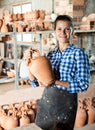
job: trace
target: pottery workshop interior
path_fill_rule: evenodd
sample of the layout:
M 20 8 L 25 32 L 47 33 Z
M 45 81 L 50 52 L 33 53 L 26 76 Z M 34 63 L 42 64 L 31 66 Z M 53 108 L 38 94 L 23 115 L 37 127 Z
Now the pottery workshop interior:
M 31 0 L 0 0 L 0 130 L 95 130 L 95 0 Z M 37 118 L 39 119 L 40 114 L 41 118 L 44 112 L 44 106 L 39 115 L 37 114 L 39 109 L 39 105 L 44 94 L 48 88 L 51 88 L 50 92 L 52 95 L 52 88 L 59 89 L 58 92 L 66 91 L 69 92 L 71 91 L 70 95 L 74 95 L 74 93 L 77 93 L 77 107 L 75 120 L 73 129 L 66 128 L 60 125 L 57 129 L 57 127 L 45 129 L 45 127 L 41 127 L 38 125 Z M 63 21 L 59 17 L 59 21 L 57 21 L 58 16 L 71 16 Z M 73 46 L 76 47 L 76 51 L 78 47 L 81 52 L 76 52 L 76 53 L 72 50 L 69 49 Z M 69 100 L 66 99 L 63 103 L 64 107 L 66 107 L 65 103 L 68 104 Z M 55 105 L 52 105 L 50 109 L 56 109 Z M 47 124 L 52 119 L 47 117 Z M 71 86 L 72 79 L 76 83 Z M 59 103 L 61 102 L 62 98 L 59 98 Z M 60 111 L 62 117 L 64 113 Z M 70 88 L 75 85 L 76 88 Z M 44 121 L 44 119 L 42 118 L 40 120 Z M 65 47 L 66 49 L 60 50 Z M 74 21 L 71 26 L 71 22 Z M 87 55 L 88 59 L 85 59 Z M 48 107 L 46 111 L 49 111 Z M 82 90 L 84 87 L 85 91 Z M 80 76 L 78 74 L 81 72 Z M 60 89 L 62 87 L 65 89 Z M 53 53 L 56 52 L 57 54 Z M 85 57 L 82 56 L 85 55 Z

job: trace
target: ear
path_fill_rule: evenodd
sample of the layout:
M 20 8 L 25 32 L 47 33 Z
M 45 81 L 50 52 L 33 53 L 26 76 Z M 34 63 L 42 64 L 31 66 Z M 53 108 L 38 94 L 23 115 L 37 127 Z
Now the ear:
M 70 35 L 73 35 L 74 31 L 74 29 L 72 27 L 71 30 Z

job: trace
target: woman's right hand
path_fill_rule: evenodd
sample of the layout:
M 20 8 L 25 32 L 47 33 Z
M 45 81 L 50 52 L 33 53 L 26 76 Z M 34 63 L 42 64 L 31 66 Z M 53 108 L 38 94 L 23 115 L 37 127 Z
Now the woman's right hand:
M 30 49 L 25 50 L 24 54 L 24 58 L 26 61 L 26 65 L 29 66 L 30 66 L 30 65 L 32 61 L 32 56 L 33 52 L 32 48 L 28 48 Z

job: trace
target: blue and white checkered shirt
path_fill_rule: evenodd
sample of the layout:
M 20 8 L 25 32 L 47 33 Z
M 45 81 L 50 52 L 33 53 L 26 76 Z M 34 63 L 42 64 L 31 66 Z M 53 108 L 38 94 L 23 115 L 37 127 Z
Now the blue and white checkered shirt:
M 48 53 L 46 56 L 50 61 L 52 66 L 53 72 L 54 70 L 55 79 L 57 80 L 69 82 L 69 88 L 66 88 L 62 86 L 57 85 L 53 85 L 53 86 L 63 90 L 67 90 L 68 91 L 71 93 L 76 93 L 81 92 L 87 90 L 87 89 L 89 85 L 90 74 L 90 70 L 89 59 L 87 55 L 82 49 L 77 47 L 73 44 L 72 44 L 61 53 L 58 48 L 54 51 Z

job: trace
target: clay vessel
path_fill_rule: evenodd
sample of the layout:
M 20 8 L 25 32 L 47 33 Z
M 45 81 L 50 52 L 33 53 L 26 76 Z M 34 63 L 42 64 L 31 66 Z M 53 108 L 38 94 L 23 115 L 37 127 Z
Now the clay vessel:
M 0 130 L 4 130 L 3 129 L 0 125 Z
M 26 113 L 27 112 L 22 112 L 22 117 L 20 119 L 20 126 L 22 126 L 26 125 L 30 123 L 30 120 Z
M 39 15 L 40 19 L 44 20 L 45 18 L 45 10 L 39 10 Z
M 9 115 L 11 114 L 9 112 L 5 122 L 5 129 L 8 129 L 6 130 L 14 128 L 18 126 L 18 120 L 15 114 L 15 113 L 14 111 L 13 115 Z
M 87 114 L 85 108 L 84 110 L 83 105 L 81 101 L 79 101 L 78 106 L 77 114 L 76 115 L 75 126 L 76 128 L 80 128 L 84 126 L 86 122 L 87 118 Z
M 36 58 L 31 60 L 31 64 L 30 71 L 38 80 L 40 84 L 41 83 L 43 85 L 51 84 L 54 80 L 54 77 L 51 65 L 49 60 L 44 56 L 40 56 L 36 57 Z
M 1 18 L 0 21 L 0 30 L 1 32 L 1 28 L 3 24 L 3 20 Z
M 8 28 L 6 24 L 4 22 L 1 28 L 1 32 L 7 33 L 8 32 Z
M 87 103 L 87 109 L 88 119 L 87 123 L 89 124 L 93 124 L 95 120 L 95 109 L 93 105 L 92 104 L 91 98 L 88 98 Z

